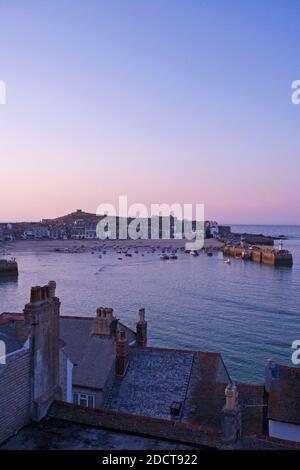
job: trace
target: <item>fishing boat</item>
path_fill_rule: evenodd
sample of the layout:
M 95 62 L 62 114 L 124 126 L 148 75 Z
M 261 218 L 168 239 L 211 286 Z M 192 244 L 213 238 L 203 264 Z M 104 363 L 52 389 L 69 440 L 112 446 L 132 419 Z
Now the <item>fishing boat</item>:
M 9 260 L 5 259 L 0 259 L 0 275 L 13 275 L 17 276 L 18 274 L 18 266 L 17 262 L 15 258 L 13 258 Z
M 242 253 L 242 259 L 245 260 L 250 260 L 251 256 L 250 252 L 246 250 L 243 250 Z
M 190 255 L 194 256 L 198 256 L 199 255 L 197 250 L 191 250 L 190 253 Z

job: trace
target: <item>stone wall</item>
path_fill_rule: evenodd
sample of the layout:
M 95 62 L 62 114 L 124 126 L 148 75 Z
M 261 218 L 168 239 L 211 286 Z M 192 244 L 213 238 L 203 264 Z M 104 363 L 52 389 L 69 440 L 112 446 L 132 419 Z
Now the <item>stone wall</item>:
M 272 450 L 299 449 L 300 443 L 295 443 L 274 438 L 267 436 L 251 434 L 239 439 L 235 444 L 227 445 L 222 442 L 220 432 L 218 429 L 206 426 L 148 417 L 128 414 L 105 409 L 89 409 L 67 403 L 56 401 L 51 408 L 48 416 L 54 418 L 64 420 L 70 422 L 127 433 L 155 438 L 164 439 L 200 447 L 205 448 L 215 448 L 225 450 Z
M 31 374 L 30 351 L 26 350 L 17 352 L 7 357 L 7 364 L 0 366 L 0 381 L 1 385 L 0 390 L 0 443 L 8 438 L 25 425 L 29 423 L 30 419 L 31 393 L 31 385 L 30 380 Z
M 204 426 L 197 426 L 190 424 L 155 418 L 128 414 L 105 409 L 90 409 L 74 405 L 56 401 L 52 406 L 49 413 L 50 417 L 92 426 L 129 433 L 170 440 L 202 446 L 209 447 L 215 447 L 219 441 L 219 434 L 217 430 Z

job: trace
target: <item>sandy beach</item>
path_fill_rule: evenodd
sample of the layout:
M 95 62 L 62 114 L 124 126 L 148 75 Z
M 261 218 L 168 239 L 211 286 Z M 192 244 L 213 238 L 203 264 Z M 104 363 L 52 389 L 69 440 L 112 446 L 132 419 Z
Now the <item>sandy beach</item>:
M 109 249 L 117 246 L 121 249 L 126 248 L 130 249 L 135 247 L 144 248 L 148 248 L 153 247 L 162 249 L 167 247 L 180 248 L 185 246 L 185 240 L 179 240 L 170 239 L 166 240 L 108 240 L 104 241 L 94 240 L 24 240 L 9 242 L 3 242 L 0 246 L 0 252 L 16 253 L 21 252 L 52 252 L 58 250 L 73 249 L 81 247 L 88 251 L 96 247 L 98 248 L 105 247 Z M 204 248 L 219 249 L 223 247 L 224 244 L 212 238 L 205 240 Z

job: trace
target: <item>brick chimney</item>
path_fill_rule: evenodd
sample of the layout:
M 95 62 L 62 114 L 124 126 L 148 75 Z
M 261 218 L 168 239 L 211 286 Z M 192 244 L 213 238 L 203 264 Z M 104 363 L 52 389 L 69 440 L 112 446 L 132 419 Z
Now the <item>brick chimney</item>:
M 54 281 L 49 281 L 48 286 L 48 292 L 49 298 L 55 298 L 56 284 L 56 282 Z
M 221 413 L 222 435 L 222 440 L 224 444 L 234 444 L 240 436 L 241 430 L 241 410 L 238 404 L 238 393 L 237 388 L 235 384 L 231 383 L 226 387 L 225 392 L 226 402 L 224 407 Z
M 145 310 L 146 309 L 143 308 L 139 309 L 139 320 L 136 325 L 136 343 L 137 347 L 143 348 L 147 346 L 147 323 L 145 320 Z
M 124 376 L 126 373 L 128 365 L 128 360 L 129 350 L 128 341 L 126 335 L 126 331 L 124 330 L 120 330 L 117 332 L 116 347 L 116 375 L 119 376 Z
M 33 402 L 31 412 L 31 418 L 36 421 L 40 421 L 46 414 L 53 401 L 60 398 L 61 392 L 59 385 L 59 323 L 60 301 L 55 295 L 56 282 L 52 281 L 49 284 L 42 287 L 38 286 L 31 288 L 30 302 L 25 305 L 24 312 L 25 323 L 29 326 L 31 333 L 31 346 L 32 376 Z
M 99 307 L 96 311 L 96 318 L 94 318 L 92 325 L 92 334 L 97 335 L 101 335 L 110 336 L 114 333 L 113 329 L 114 330 L 113 326 L 117 323 L 117 319 L 114 317 L 112 308 L 107 308 Z

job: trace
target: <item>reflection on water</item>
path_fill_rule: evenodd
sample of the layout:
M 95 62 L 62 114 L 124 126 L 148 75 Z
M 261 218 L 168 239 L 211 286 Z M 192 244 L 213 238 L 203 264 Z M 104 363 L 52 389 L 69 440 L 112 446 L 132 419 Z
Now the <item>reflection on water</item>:
M 5 273 L 6 274 L 1 273 L 0 276 L 0 284 L 13 283 L 15 283 L 15 285 L 18 281 L 18 274 L 12 273 L 9 274 Z

